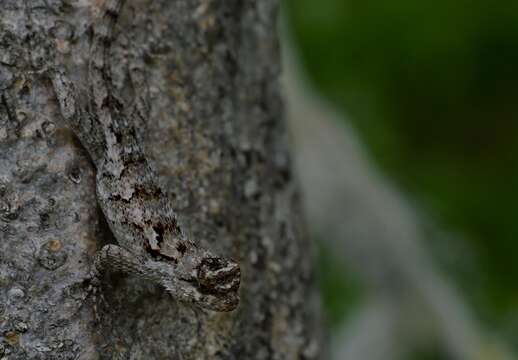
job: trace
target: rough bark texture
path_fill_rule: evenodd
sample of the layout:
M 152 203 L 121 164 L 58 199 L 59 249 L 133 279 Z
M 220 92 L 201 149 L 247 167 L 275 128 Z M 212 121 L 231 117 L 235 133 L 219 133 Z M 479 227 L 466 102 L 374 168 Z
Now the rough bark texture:
M 103 5 L 101 0 L 0 0 L 0 354 L 9 359 L 314 359 L 319 355 L 318 308 L 312 278 L 310 251 L 301 221 L 296 187 L 292 178 L 277 81 L 280 69 L 276 30 L 276 0 L 153 0 L 129 0 L 116 29 L 116 40 L 112 47 L 112 71 L 116 87 L 127 103 L 140 98 L 148 100 L 150 114 L 145 135 L 146 149 L 159 171 L 186 230 L 208 248 L 237 259 L 242 267 L 241 304 L 237 311 L 225 314 L 205 312 L 170 299 L 163 290 L 135 278 L 112 274 L 103 285 L 104 302 L 97 303 L 101 323 L 95 322 L 93 302 L 84 282 L 96 249 L 113 240 L 97 207 L 94 186 L 95 171 L 87 155 L 63 121 L 46 71 L 55 67 L 67 70 L 80 91 L 85 87 L 91 26 Z

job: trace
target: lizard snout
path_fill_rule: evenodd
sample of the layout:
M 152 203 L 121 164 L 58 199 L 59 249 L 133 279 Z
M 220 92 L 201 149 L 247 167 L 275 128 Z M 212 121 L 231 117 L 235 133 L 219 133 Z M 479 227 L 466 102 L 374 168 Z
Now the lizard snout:
M 240 268 L 238 264 L 232 260 L 229 260 L 217 257 L 207 257 L 202 260 L 198 268 L 198 281 L 202 290 L 211 293 L 223 293 L 234 292 L 238 290 L 240 283 Z

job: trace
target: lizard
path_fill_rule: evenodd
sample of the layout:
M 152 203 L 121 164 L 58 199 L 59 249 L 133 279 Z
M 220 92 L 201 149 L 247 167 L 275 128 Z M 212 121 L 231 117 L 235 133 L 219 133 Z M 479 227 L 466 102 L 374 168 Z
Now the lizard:
M 85 109 L 77 97 L 75 87 L 63 70 L 54 70 L 51 77 L 61 113 L 90 156 L 96 168 L 96 189 L 97 201 L 118 244 L 104 245 L 95 256 L 91 273 L 92 283 L 98 284 L 106 270 L 117 271 L 138 276 L 163 286 L 167 292 L 180 301 L 193 303 L 208 310 L 225 312 L 234 310 L 239 305 L 240 265 L 232 259 L 221 257 L 202 247 L 182 230 L 167 194 L 157 180 L 157 174 L 145 154 L 131 112 L 125 111 L 124 105 L 114 94 L 110 73 L 109 52 L 114 27 L 126 0 L 106 0 L 98 22 L 94 22 L 89 55 L 88 76 L 89 97 Z

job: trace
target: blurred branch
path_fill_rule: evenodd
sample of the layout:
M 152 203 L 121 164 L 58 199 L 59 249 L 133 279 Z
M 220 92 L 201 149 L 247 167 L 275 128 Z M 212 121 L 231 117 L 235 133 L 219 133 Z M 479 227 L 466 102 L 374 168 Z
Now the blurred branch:
M 343 117 L 308 88 L 290 43 L 287 39 L 284 43 L 284 78 L 289 120 L 294 141 L 297 170 L 303 186 L 306 207 L 313 231 L 328 242 L 345 266 L 353 270 L 367 290 L 369 300 L 337 337 L 335 347 L 336 359 L 372 360 L 379 359 L 401 359 L 408 350 L 421 343 L 435 339 L 450 357 L 456 359 L 506 359 L 511 357 L 501 344 L 496 344 L 485 336 L 461 297 L 436 268 L 423 243 L 419 220 L 415 215 L 416 211 L 371 164 L 355 133 Z

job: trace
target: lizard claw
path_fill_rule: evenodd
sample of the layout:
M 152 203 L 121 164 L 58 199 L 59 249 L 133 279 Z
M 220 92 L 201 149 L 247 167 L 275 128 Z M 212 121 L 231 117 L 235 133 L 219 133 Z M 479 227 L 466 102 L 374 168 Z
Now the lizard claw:
M 99 315 L 99 310 L 98 305 L 100 303 L 106 307 L 109 305 L 103 295 L 101 288 L 101 280 L 99 275 L 96 271 L 91 271 L 85 279 L 85 283 L 87 284 L 87 297 L 91 296 L 92 300 L 94 315 L 96 322 L 100 323 L 101 319 Z

